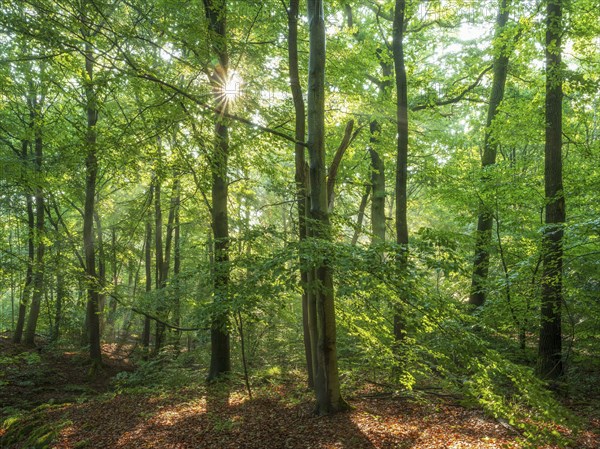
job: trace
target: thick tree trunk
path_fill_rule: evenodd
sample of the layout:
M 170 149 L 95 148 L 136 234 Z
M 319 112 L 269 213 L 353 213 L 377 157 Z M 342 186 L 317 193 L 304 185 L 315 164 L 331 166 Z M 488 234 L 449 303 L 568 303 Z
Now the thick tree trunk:
M 497 17 L 494 44 L 495 48 L 493 66 L 493 75 L 484 140 L 484 147 L 481 161 L 483 170 L 482 183 L 485 190 L 489 176 L 485 172 L 486 168 L 493 166 L 496 162 L 498 143 L 492 132 L 492 125 L 504 96 L 505 87 L 508 69 L 509 57 L 507 50 L 507 42 L 503 36 L 509 16 L 509 0 L 501 0 Z M 486 285 L 489 268 L 489 247 L 492 235 L 493 217 L 489 206 L 480 200 L 479 207 L 472 275 L 471 289 L 469 299 L 469 303 L 477 307 L 482 306 L 486 298 Z
M 308 17 L 310 46 L 307 103 L 308 137 L 307 141 L 310 163 L 310 236 L 323 241 L 331 241 L 331 228 L 329 220 L 325 161 L 324 105 L 325 57 L 325 29 L 323 0 L 308 0 Z M 340 384 L 337 365 L 336 334 L 333 275 L 329 261 L 323 260 L 314 270 L 314 313 L 309 313 L 310 326 L 317 331 L 311 333 L 317 340 L 312 342 L 313 352 L 316 348 L 315 386 L 317 401 L 317 412 L 322 415 L 345 409 L 347 406 L 340 393 Z
M 89 352 L 92 365 L 91 371 L 93 375 L 102 364 L 100 340 L 99 304 L 98 281 L 96 270 L 96 265 L 94 235 L 94 218 L 96 191 L 96 183 L 98 171 L 97 148 L 97 137 L 96 126 L 98 118 L 97 100 L 93 85 L 95 57 L 91 43 L 85 42 L 85 66 L 86 74 L 85 87 L 87 122 L 86 145 L 87 155 L 85 161 L 86 174 L 83 234 L 83 240 L 86 266 L 87 286 L 87 321 L 89 344 Z
M 400 247 L 397 259 L 399 274 L 401 279 L 406 278 L 408 259 L 408 235 L 407 212 L 407 170 L 408 148 L 408 112 L 407 79 L 403 46 L 404 24 L 406 2 L 402 0 L 396 0 L 395 4 L 393 28 L 393 52 L 397 97 L 396 101 L 397 117 L 397 155 L 395 189 L 396 197 L 396 242 Z M 404 319 L 401 306 L 397 304 L 394 316 L 394 335 L 397 342 L 401 341 L 404 337 L 405 331 Z
M 305 148 L 303 144 L 306 132 L 306 119 L 305 106 L 299 76 L 298 49 L 298 28 L 299 0 L 291 0 L 288 12 L 288 55 L 290 86 L 294 104 L 295 116 L 295 176 L 298 219 L 298 231 L 301 244 L 307 237 L 306 221 L 307 199 L 306 194 L 306 173 Z M 302 292 L 303 335 L 308 377 L 307 381 L 310 388 L 314 387 L 314 378 L 308 314 L 309 291 L 308 286 L 308 273 L 305 267 L 303 255 L 300 253 L 300 277 Z
M 541 311 L 541 322 L 539 344 L 538 372 L 543 378 L 556 379 L 563 375 L 562 352 L 562 335 L 561 322 L 563 250 L 562 243 L 565 218 L 565 202 L 562 179 L 562 88 L 561 57 L 562 9 L 561 0 L 549 0 L 547 4 L 546 31 L 546 122 L 545 145 L 545 175 L 546 223 L 542 240 L 543 263 Z
M 376 120 L 372 120 L 370 124 L 370 139 L 369 152 L 371 163 L 371 183 L 372 189 L 371 212 L 372 238 L 372 244 L 385 243 L 385 233 L 386 229 L 385 216 L 385 167 L 384 162 L 377 147 L 380 139 L 381 127 L 380 123 Z
M 229 130 L 225 116 L 229 110 L 229 101 L 223 93 L 228 79 L 228 59 L 226 24 L 226 0 L 204 0 L 205 8 L 211 34 L 213 51 L 217 57 L 219 63 L 215 68 L 212 79 L 216 108 L 218 112 L 215 125 L 215 140 L 211 163 L 212 179 L 212 207 L 211 211 L 214 242 L 214 296 L 215 308 L 211 328 L 211 359 L 208 380 L 212 381 L 231 370 L 230 349 L 230 335 L 228 327 L 229 317 L 228 295 L 229 273 L 229 234 L 227 202 L 228 198 L 228 182 L 227 178 L 229 149 Z

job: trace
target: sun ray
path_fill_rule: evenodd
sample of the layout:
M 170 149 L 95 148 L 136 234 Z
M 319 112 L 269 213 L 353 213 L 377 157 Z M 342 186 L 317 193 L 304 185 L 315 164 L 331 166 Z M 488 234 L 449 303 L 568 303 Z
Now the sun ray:
M 225 80 L 221 81 L 219 91 L 219 99 L 221 103 L 227 104 L 231 104 L 238 100 L 242 93 L 242 89 L 243 81 L 240 75 L 236 72 L 232 70 L 227 75 Z

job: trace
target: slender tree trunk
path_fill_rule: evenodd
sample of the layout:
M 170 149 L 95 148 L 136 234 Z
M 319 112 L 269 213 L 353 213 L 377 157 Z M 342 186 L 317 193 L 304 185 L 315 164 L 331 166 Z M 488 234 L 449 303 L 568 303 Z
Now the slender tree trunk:
M 176 209 L 175 211 L 174 234 L 174 264 L 173 268 L 174 284 L 174 321 L 176 326 L 179 327 L 181 323 L 181 302 L 180 297 L 181 291 L 179 283 L 179 276 L 181 269 L 181 248 L 180 225 L 180 210 L 179 206 L 180 202 L 180 195 L 178 190 Z M 181 331 L 177 330 L 176 333 L 176 347 L 179 348 L 179 344 L 181 337 Z
M 56 341 L 59 339 L 62 319 L 63 315 L 63 306 L 67 291 L 65 283 L 65 274 L 61 264 L 62 258 L 60 239 L 56 242 L 56 256 L 57 262 L 56 271 L 57 269 L 56 278 L 56 292 L 55 313 L 54 328 L 52 332 L 52 340 Z
M 26 194 L 27 220 L 28 226 L 27 230 L 28 234 L 27 240 L 28 250 L 27 269 L 23 288 L 18 310 L 18 316 L 13 338 L 13 343 L 20 343 L 21 341 L 25 322 L 27 306 L 31 289 L 33 274 L 33 269 L 35 254 L 35 246 L 34 242 L 35 228 L 35 217 L 33 207 L 33 200 L 30 194 Z M 24 164 L 27 158 L 27 148 L 30 144 L 26 141 L 23 141 L 22 156 Z
M 149 213 L 146 220 L 145 233 L 144 253 L 145 259 L 145 290 L 147 296 L 152 292 L 152 223 L 151 216 Z M 144 324 L 142 336 L 142 346 L 147 349 L 150 344 L 151 320 L 146 314 L 144 317 Z M 148 205 L 151 205 L 153 201 L 154 188 L 152 183 L 150 187 Z
M 305 107 L 299 75 L 298 50 L 298 28 L 299 0 L 291 0 L 288 12 L 288 52 L 290 87 L 293 99 L 295 112 L 295 175 L 298 221 L 299 240 L 301 244 L 307 238 L 306 221 L 307 198 L 306 193 L 306 173 L 305 149 L 304 145 L 306 130 L 306 116 Z M 310 388 L 314 388 L 314 378 L 308 318 L 308 297 L 310 293 L 308 287 L 308 274 L 302 253 L 300 256 L 300 276 L 302 292 L 303 335 L 308 377 L 307 381 Z
M 45 203 L 42 182 L 43 145 L 41 123 L 41 102 L 38 104 L 37 94 L 34 92 L 30 101 L 30 107 L 32 114 L 32 122 L 34 126 L 35 141 L 34 166 L 36 176 L 35 195 L 35 216 L 36 220 L 35 229 L 35 239 L 36 251 L 33 269 L 33 278 L 32 280 L 33 288 L 31 305 L 24 336 L 24 343 L 31 346 L 34 345 L 35 334 L 41 306 L 41 302 L 44 292 L 44 261 L 45 245 L 44 241 L 45 227 Z
M 16 276 L 15 270 L 10 270 L 10 300 L 11 308 L 10 306 L 11 314 L 11 327 L 10 329 L 12 333 L 15 329 L 15 295 L 16 289 L 15 274 Z M 12 254 L 13 250 L 13 230 L 9 231 L 9 240 L 8 242 L 9 246 L 9 250 Z M 10 225 L 10 218 L 9 220 L 9 227 Z M 18 229 L 17 234 L 18 236 Z
M 154 191 L 155 219 L 155 257 L 156 261 L 155 266 L 155 286 L 156 290 L 159 294 L 157 298 L 157 315 L 162 318 L 165 310 L 165 301 L 163 289 L 166 281 L 165 264 L 164 264 L 162 236 L 163 232 L 162 212 L 161 201 L 161 180 L 157 176 Z M 162 341 L 165 328 L 163 324 L 156 321 L 154 347 L 154 353 L 157 354 L 160 350 L 162 346 Z
M 366 189 L 364 194 L 362 195 L 357 217 L 357 221 L 351 243 L 352 246 L 356 245 L 363 228 L 363 224 L 365 212 L 367 205 L 368 199 L 370 195 L 371 191 L 371 185 L 367 185 Z
M 169 212 L 166 230 L 166 238 L 163 265 L 163 274 L 162 288 L 165 289 L 168 280 L 171 261 L 171 253 L 173 252 L 174 238 L 175 233 L 177 232 L 175 223 L 178 219 L 180 196 L 180 181 L 175 173 L 171 194 Z M 164 339 L 165 326 L 162 324 L 162 333 L 161 340 Z M 165 311 L 169 310 L 171 305 L 169 300 L 169 304 L 165 304 Z M 164 295 L 166 300 L 166 295 Z
M 371 244 L 384 243 L 386 230 L 385 215 L 385 163 L 381 156 L 379 146 L 381 131 L 381 123 L 377 118 L 373 118 L 370 123 L 370 136 L 368 150 L 371 164 L 370 169 L 370 177 L 372 193 L 371 210 Z M 376 50 L 376 56 L 382 72 L 382 78 L 374 80 L 378 88 L 378 97 L 380 101 L 387 99 L 391 85 L 392 67 L 386 58 L 383 57 L 383 51 L 379 46 Z M 354 28 L 353 14 L 351 5 L 347 4 L 345 10 L 348 28 Z M 363 44 L 366 35 L 355 32 L 354 36 L 359 44 Z M 362 225 L 366 204 L 363 208 L 361 203 L 362 214 L 359 213 L 359 221 Z M 355 232 L 352 244 L 355 245 L 359 235 Z M 368 193 L 362 197 L 364 199 L 368 198 Z
M 111 259 L 112 271 L 112 279 L 113 289 L 115 292 L 118 285 L 118 274 L 117 249 L 117 245 L 116 230 L 114 225 L 111 230 L 111 237 L 112 255 Z M 116 339 L 115 332 L 115 324 L 117 304 L 116 298 L 112 294 L 109 298 L 108 312 L 106 321 L 112 335 L 113 339 Z M 128 285 L 131 285 L 131 278 L 130 281 Z
M 98 296 L 98 312 L 100 329 L 100 333 L 104 335 L 104 312 L 106 300 L 106 295 L 104 291 L 106 284 L 106 256 L 101 218 L 97 210 L 94 210 L 94 219 L 96 226 L 98 257 L 97 256 L 98 264 L 98 277 L 100 285 Z M 98 196 L 96 200 L 98 202 Z
M 161 195 L 161 184 L 159 179 L 156 179 L 154 191 L 155 211 L 155 241 L 156 263 L 156 290 L 159 294 L 157 306 L 157 310 L 158 316 L 164 319 L 169 309 L 168 303 L 165 291 L 169 274 L 170 262 L 174 228 L 174 222 L 179 203 L 179 180 L 176 178 L 173 184 L 172 195 L 170 202 L 169 214 L 166 229 L 166 237 L 163 251 L 163 225 Z M 156 321 L 155 335 L 154 354 L 158 353 L 162 347 L 166 328 L 164 323 Z
M 308 137 L 307 141 L 310 163 L 310 237 L 326 242 L 331 241 L 331 228 L 329 220 L 325 161 L 324 105 L 325 57 L 325 29 L 323 0 L 308 0 L 308 18 L 310 43 L 307 104 Z M 316 351 L 315 388 L 317 400 L 317 412 L 322 415 L 345 409 L 347 406 L 340 393 L 340 384 L 337 365 L 336 332 L 333 277 L 332 268 L 329 261 L 324 260 L 315 267 L 313 292 L 315 296 L 314 313 L 309 312 L 310 326 L 317 329 L 311 335 L 317 338 L 312 343 L 312 350 Z
M 219 63 L 215 68 L 212 79 L 213 88 L 217 111 L 215 127 L 215 140 L 211 163 L 212 175 L 212 206 L 211 210 L 215 260 L 214 267 L 214 301 L 216 305 L 211 327 L 211 359 L 208 380 L 212 381 L 231 370 L 230 349 L 230 335 L 228 327 L 229 317 L 228 295 L 229 273 L 229 232 L 227 202 L 228 198 L 228 182 L 227 177 L 229 150 L 229 128 L 224 114 L 228 113 L 229 103 L 224 91 L 229 76 L 228 71 L 229 60 L 227 47 L 226 16 L 227 5 L 226 0 L 204 0 L 205 8 L 211 34 L 213 51 L 217 57 Z
M 498 146 L 498 142 L 493 135 L 492 128 L 493 123 L 499 111 L 499 107 L 503 99 L 508 69 L 509 57 L 507 50 L 507 44 L 503 36 L 509 16 L 509 0 L 501 0 L 496 22 L 496 27 L 494 43 L 495 48 L 493 66 L 493 75 L 484 140 L 484 147 L 481 161 L 483 170 L 482 183 L 485 190 L 490 175 L 485 173 L 485 169 L 495 165 Z M 486 285 L 489 268 L 489 247 L 492 235 L 493 219 L 490 207 L 482 199 L 479 204 L 478 218 L 470 295 L 469 303 L 477 307 L 482 306 L 486 298 Z
M 407 273 L 408 255 L 407 193 L 407 170 L 408 148 L 408 111 L 407 78 L 405 64 L 403 41 L 404 31 L 404 23 L 406 2 L 402 0 L 396 0 L 395 4 L 393 28 L 393 52 L 397 97 L 396 101 L 397 117 L 397 155 L 395 188 L 396 192 L 396 242 L 400 247 L 400 251 L 397 257 L 397 261 L 400 278 L 405 279 Z M 400 341 L 404 338 L 405 330 L 404 319 L 401 306 L 397 305 L 394 314 L 394 334 L 396 341 Z
M 86 145 L 87 154 L 85 161 L 86 174 L 83 237 L 86 267 L 87 285 L 87 316 L 90 358 L 92 362 L 91 374 L 93 375 L 102 364 L 102 359 L 100 341 L 101 335 L 100 331 L 98 279 L 96 271 L 95 245 L 94 238 L 94 218 L 96 191 L 96 183 L 98 171 L 97 148 L 97 135 L 96 126 L 98 118 L 97 100 L 94 88 L 94 73 L 95 57 L 92 46 L 89 42 L 85 42 L 85 66 L 86 74 L 85 87 L 87 122 Z M 83 32 L 87 35 L 88 31 Z
M 561 37 L 563 30 L 561 0 L 547 0 L 546 33 L 546 122 L 545 145 L 545 171 L 546 223 L 542 240 L 543 262 L 542 283 L 541 322 L 539 344 L 538 373 L 543 377 L 549 379 L 557 379 L 563 375 L 562 351 L 561 307 L 563 299 L 562 290 L 563 246 L 563 225 L 565 221 L 565 202 L 562 179 L 562 108 Z

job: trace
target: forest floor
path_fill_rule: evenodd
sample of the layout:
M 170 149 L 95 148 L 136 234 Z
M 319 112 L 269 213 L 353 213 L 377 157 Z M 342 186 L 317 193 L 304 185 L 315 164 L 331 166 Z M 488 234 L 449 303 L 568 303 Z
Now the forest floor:
M 229 388 L 224 384 L 205 386 L 198 372 L 197 381 L 173 390 L 140 388 L 118 389 L 118 372 L 133 370 L 126 357 L 118 354 L 106 359 L 103 375 L 95 380 L 88 380 L 85 357 L 75 352 L 25 350 L 0 335 L 0 422 L 0 448 L 142 448 L 287 449 L 329 448 L 362 449 L 401 448 L 422 449 L 521 448 L 520 433 L 508 424 L 486 416 L 481 410 L 463 407 L 456 397 L 439 392 L 425 395 L 396 395 L 365 389 L 346 395 L 352 410 L 331 416 L 318 417 L 313 414 L 312 394 L 292 379 L 266 382 L 254 388 L 252 401 L 242 388 Z M 586 416 L 588 424 L 571 447 L 579 449 L 600 449 L 600 420 Z

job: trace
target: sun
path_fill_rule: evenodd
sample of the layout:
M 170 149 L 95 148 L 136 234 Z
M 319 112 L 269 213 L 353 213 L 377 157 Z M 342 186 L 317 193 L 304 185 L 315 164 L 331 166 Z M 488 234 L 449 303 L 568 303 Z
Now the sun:
M 232 70 L 228 73 L 227 78 L 222 84 L 220 89 L 220 93 L 221 101 L 225 103 L 233 103 L 241 96 L 242 92 L 242 87 L 243 81 L 240 75 L 236 72 Z

